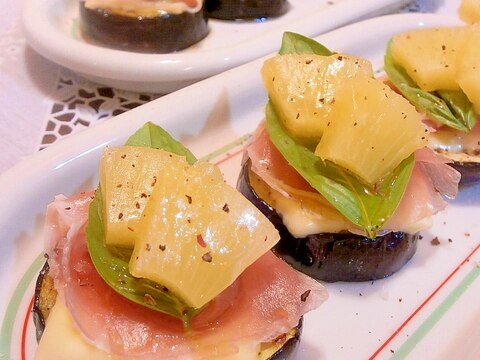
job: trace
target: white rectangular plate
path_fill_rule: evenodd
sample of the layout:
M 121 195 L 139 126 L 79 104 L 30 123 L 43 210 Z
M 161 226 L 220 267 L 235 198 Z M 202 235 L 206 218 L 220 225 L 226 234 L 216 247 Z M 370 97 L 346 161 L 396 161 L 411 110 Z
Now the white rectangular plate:
M 23 5 L 22 20 L 26 38 L 31 46 L 38 52 L 50 60 L 77 72 L 94 81 L 121 89 L 146 92 L 167 93 L 247 62 L 276 50 L 283 31 L 287 29 L 309 36 L 315 36 L 359 19 L 373 16 L 380 13 L 384 14 L 408 2 L 403 0 L 289 0 L 290 9 L 284 16 L 263 21 L 222 21 L 209 19 L 209 35 L 198 43 L 184 50 L 168 54 L 145 54 L 115 50 L 95 45 L 84 41 L 79 31 L 79 19 L 78 0 L 26 0 Z
M 252 62 L 166 96 L 107 121 L 44 150 L 0 176 L 0 254 L 2 294 L 0 301 L 2 324 L 0 340 L 0 354 L 9 359 L 22 359 L 22 350 L 26 359 L 32 359 L 35 346 L 33 323 L 29 312 L 36 275 L 42 262 L 41 224 L 46 205 L 59 193 L 70 194 L 95 187 L 97 180 L 97 163 L 103 148 L 108 145 L 119 145 L 146 121 L 158 123 L 187 146 L 198 156 L 219 164 L 230 184 L 235 184 L 241 159 L 242 145 L 261 120 L 267 98 L 262 86 L 259 72 L 264 59 Z M 480 185 L 463 191 L 447 210 L 436 217 L 432 228 L 424 232 L 416 255 L 400 272 L 386 279 L 373 282 L 326 284 L 331 297 L 321 308 L 305 316 L 304 331 L 298 358 L 307 360 L 328 359 L 453 359 L 480 359 L 479 331 L 480 311 Z M 363 56 L 371 60 L 376 68 L 381 68 L 386 42 L 395 33 L 418 27 L 457 24 L 457 19 L 423 14 L 405 14 L 373 19 L 331 32 L 317 39 L 331 49 Z M 430 242 L 436 236 L 441 244 L 435 246 Z

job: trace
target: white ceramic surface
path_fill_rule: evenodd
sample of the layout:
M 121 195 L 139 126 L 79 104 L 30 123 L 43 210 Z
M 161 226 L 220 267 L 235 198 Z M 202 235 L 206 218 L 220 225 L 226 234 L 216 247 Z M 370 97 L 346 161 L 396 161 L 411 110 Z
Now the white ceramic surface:
M 403 4 L 407 0 L 290 0 L 291 7 L 289 12 L 281 17 L 261 22 L 230 22 L 214 20 L 209 21 L 210 34 L 204 40 L 186 50 L 170 54 L 144 54 L 114 50 L 86 43 L 79 34 L 78 25 L 78 0 L 25 0 L 22 15 L 22 21 L 27 41 L 39 53 L 50 60 L 73 70 L 94 81 L 121 89 L 146 92 L 167 93 L 252 60 L 276 50 L 284 30 L 296 31 L 308 36 L 315 36 L 363 17 L 390 10 Z
M 146 121 L 155 121 L 186 144 L 199 157 L 205 157 L 221 166 L 228 182 L 234 184 L 238 174 L 241 155 L 241 144 L 262 118 L 266 97 L 259 74 L 261 59 L 183 89 L 116 117 L 48 148 L 1 175 L 0 180 L 0 279 L 3 295 L 0 299 L 1 328 L 0 345 L 0 359 L 32 359 L 35 346 L 34 331 L 29 310 L 36 275 L 42 262 L 41 224 L 46 204 L 58 193 L 70 194 L 95 187 L 97 179 L 97 161 L 105 145 L 120 144 Z M 436 217 L 432 228 L 424 233 L 416 255 L 401 271 L 387 279 L 364 283 L 344 283 L 326 284 L 331 297 L 321 308 L 307 315 L 298 359 L 312 360 L 325 359 L 480 359 L 480 352 L 478 323 L 480 318 L 480 185 L 463 191 L 447 210 Z M 371 59 L 377 68 L 381 67 L 382 57 L 388 38 L 395 33 L 417 27 L 457 24 L 457 20 L 453 18 L 421 14 L 406 14 L 373 19 L 331 32 L 317 39 L 332 49 L 360 55 Z M 436 236 L 440 245 L 430 243 Z

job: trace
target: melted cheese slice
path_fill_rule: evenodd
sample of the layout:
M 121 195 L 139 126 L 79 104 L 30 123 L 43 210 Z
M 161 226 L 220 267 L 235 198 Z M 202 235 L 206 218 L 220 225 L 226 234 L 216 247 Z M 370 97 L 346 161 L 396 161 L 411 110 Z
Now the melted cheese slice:
M 102 360 L 121 360 L 122 358 L 117 356 L 108 354 L 85 341 L 80 332 L 75 325 L 67 307 L 61 301 L 57 301 L 50 312 L 46 326 L 35 355 L 35 360 L 83 360 L 87 359 Z M 239 351 L 236 355 L 229 357 L 223 360 L 252 360 L 250 359 L 264 360 L 270 357 L 278 350 L 291 338 L 295 336 L 295 330 L 293 329 L 282 338 L 283 341 L 274 341 L 268 344 L 260 344 L 257 346 L 239 346 Z
M 257 175 L 253 171 L 249 171 L 250 184 L 257 194 L 261 198 L 273 207 L 282 218 L 284 224 L 293 236 L 299 238 L 318 233 L 338 233 L 344 231 L 348 231 L 361 234 L 362 230 L 358 228 L 329 204 L 320 194 L 303 191 L 295 191 L 295 189 L 288 187 L 284 194 L 272 188 L 267 184 Z
M 57 301 L 55 305 L 52 309 L 49 315 L 47 325 L 41 339 L 35 356 L 35 360 L 50 360 L 54 359 L 59 360 L 82 360 L 86 359 L 105 360 L 120 360 L 120 358 L 115 356 L 110 355 L 98 349 L 85 341 L 79 331 L 74 324 L 71 316 L 66 306 L 61 301 Z
M 190 1 L 182 0 L 85 0 L 85 7 L 91 9 L 106 9 L 118 15 L 133 16 L 154 17 L 165 14 L 180 14 L 184 12 L 195 13 L 201 10 L 203 4 L 203 0 Z
M 461 132 L 443 125 L 443 127 L 432 133 L 431 133 L 429 141 L 429 147 L 443 154 L 453 160 L 463 162 L 480 162 L 480 126 L 476 126 L 473 130 L 468 133 Z
M 364 235 L 363 229 L 357 227 L 341 214 L 319 194 L 314 195 L 304 191 L 296 191 L 290 188 L 284 194 L 270 187 L 257 175 L 253 171 L 249 171 L 250 184 L 260 198 L 270 204 L 282 218 L 283 223 L 291 234 L 296 238 L 300 238 L 315 234 L 324 233 L 338 233 L 346 231 L 359 235 Z M 399 229 L 394 230 L 412 234 L 431 227 L 432 223 L 432 218 L 426 218 L 404 225 Z M 388 233 L 388 222 L 385 228 Z

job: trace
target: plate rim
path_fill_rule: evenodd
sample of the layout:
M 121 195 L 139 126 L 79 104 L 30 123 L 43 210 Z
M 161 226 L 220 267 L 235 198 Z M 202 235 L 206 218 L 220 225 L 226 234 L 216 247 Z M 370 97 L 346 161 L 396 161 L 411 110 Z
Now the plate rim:
M 70 154 L 73 149 L 79 149 L 90 150 L 95 147 L 105 146 L 119 137 L 125 138 L 147 120 L 140 120 L 128 122 L 123 120 L 143 112 L 152 107 L 163 108 L 173 107 L 179 103 L 179 99 L 187 99 L 202 94 L 205 89 L 234 78 L 250 69 L 259 68 L 265 59 L 273 55 L 271 53 L 234 68 L 206 79 L 194 84 L 141 105 L 133 109 L 105 120 L 98 124 L 50 145 L 45 149 L 34 153 L 11 167 L 0 173 L 0 194 L 8 183 L 36 164 L 42 164 L 42 168 L 49 167 L 59 167 L 63 164 L 72 160 L 71 156 L 65 156 L 65 151 Z M 381 28 L 385 26 L 402 28 L 416 24 L 420 27 L 445 23 L 453 25 L 463 24 L 458 18 L 447 15 L 416 13 L 406 13 L 382 16 L 347 25 L 315 37 L 316 40 L 327 43 L 339 38 L 345 38 L 346 34 L 357 33 L 361 30 L 368 33 L 365 29 Z M 122 134 L 117 133 L 119 121 L 123 121 Z M 84 143 L 91 145 L 87 149 L 77 145 Z M 0 210 L 4 203 L 0 201 Z M 352 42 L 348 39 L 347 43 Z
M 78 0 L 55 0 L 49 2 L 40 0 L 25 0 L 21 12 L 21 22 L 27 41 L 34 50 L 51 61 L 75 71 L 88 78 L 101 82 L 106 82 L 126 90 L 137 90 L 144 89 L 150 92 L 157 89 L 161 92 L 170 91 L 240 65 L 275 50 L 284 28 L 310 36 L 314 36 L 383 9 L 398 7 L 408 2 L 407 0 L 371 0 L 361 3 L 356 0 L 345 0 L 326 7 L 321 13 L 307 13 L 301 20 L 297 19 L 289 23 L 282 24 L 280 18 L 273 19 L 280 22 L 278 26 L 257 37 L 238 43 L 216 49 L 195 50 L 191 48 L 181 52 L 166 54 L 143 54 L 105 48 L 74 39 L 71 34 L 67 34 L 49 19 L 53 8 L 63 16 L 62 8 Z M 210 26 L 219 20 L 209 19 Z

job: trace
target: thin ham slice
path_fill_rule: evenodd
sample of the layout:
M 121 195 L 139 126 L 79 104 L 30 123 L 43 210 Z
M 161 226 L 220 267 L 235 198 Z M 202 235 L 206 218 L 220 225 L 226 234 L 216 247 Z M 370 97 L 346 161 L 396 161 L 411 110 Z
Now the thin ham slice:
M 71 198 L 58 197 L 47 209 L 47 234 L 46 245 L 56 285 L 63 294 L 64 300 L 76 324 L 86 339 L 102 350 L 131 359 L 137 358 L 146 359 L 158 358 L 160 353 L 164 359 L 211 359 L 236 353 L 240 346 L 253 348 L 261 342 L 271 341 L 297 325 L 301 316 L 319 306 L 327 297 L 326 291 L 322 285 L 292 269 L 269 251 L 242 273 L 240 277 L 193 319 L 191 331 L 185 332 L 179 320 L 135 304 L 113 291 L 96 272 L 89 255 L 85 237 L 88 207 L 92 194 L 88 193 Z
M 272 143 L 263 122 L 257 129 L 250 144 L 246 149 L 246 153 L 251 161 L 251 169 L 271 187 L 288 197 L 290 195 L 285 190 L 285 186 L 312 192 L 316 192 L 302 176 L 287 162 L 283 156 Z
M 442 210 L 447 206 L 443 196 L 454 198 L 457 192 L 460 174 L 447 164 L 448 160 L 427 148 L 416 151 L 414 169 L 405 193 L 396 211 L 385 225 L 384 229 L 394 231 L 416 232 L 430 226 L 430 220 L 433 215 Z M 251 162 L 251 169 L 271 187 L 285 196 L 290 197 L 287 189 L 291 186 L 304 191 L 307 196 L 316 191 L 305 181 L 285 159 L 275 147 L 269 137 L 263 123 L 255 133 L 247 149 L 247 154 Z M 356 231 L 345 218 L 345 230 Z
M 433 186 L 437 192 L 451 199 L 455 198 L 458 192 L 458 185 L 461 177 L 460 173 L 448 164 L 452 162 L 451 160 L 434 152 L 431 148 L 423 148 L 416 151 L 415 156 L 416 162 L 421 168 L 423 173 L 427 175 L 431 180 Z
M 94 196 L 94 192 L 83 192 L 69 198 L 63 195 L 57 195 L 52 203 L 48 205 L 46 215 L 46 221 L 44 238 L 46 253 L 49 258 L 50 274 L 56 278 L 56 287 L 58 291 L 65 286 L 65 276 L 62 272 L 61 265 L 63 261 L 63 257 L 68 257 L 71 251 L 71 241 L 66 240 L 74 237 L 84 228 L 87 218 L 88 208 L 90 203 Z
M 432 150 L 428 148 L 423 148 L 416 151 L 415 156 L 415 164 L 410 181 L 401 202 L 395 212 L 391 219 L 387 222 L 386 226 L 394 230 L 405 230 L 411 233 L 419 231 L 431 225 L 431 217 L 435 214 L 447 207 L 447 203 L 444 199 L 444 197 L 454 198 L 458 191 L 458 184 L 460 180 L 460 173 L 448 165 L 449 160 L 437 154 Z

